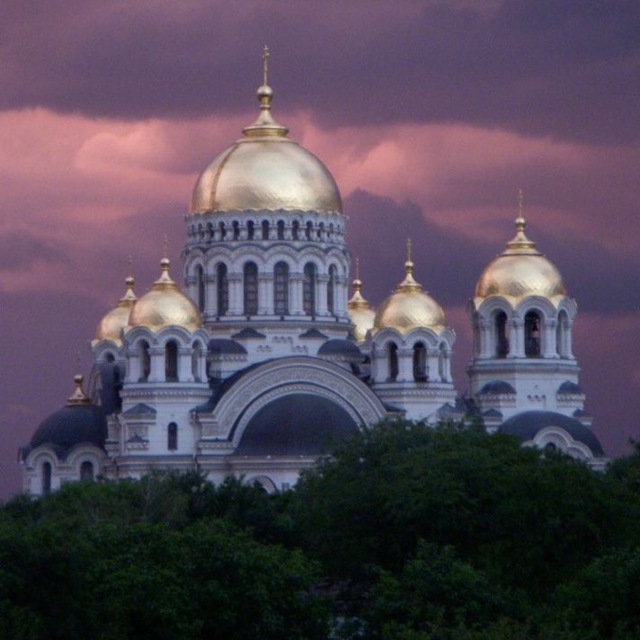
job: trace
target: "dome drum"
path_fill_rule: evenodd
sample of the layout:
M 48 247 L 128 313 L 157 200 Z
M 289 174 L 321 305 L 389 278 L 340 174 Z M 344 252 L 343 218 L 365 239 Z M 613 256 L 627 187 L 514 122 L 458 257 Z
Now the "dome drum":
M 301 245 L 311 243 L 321 246 L 330 245 L 344 245 L 344 218 L 333 213 L 277 210 L 265 210 L 255 211 L 210 212 L 194 214 L 187 217 L 187 247 L 216 247 L 229 243 L 270 243 L 282 241 Z

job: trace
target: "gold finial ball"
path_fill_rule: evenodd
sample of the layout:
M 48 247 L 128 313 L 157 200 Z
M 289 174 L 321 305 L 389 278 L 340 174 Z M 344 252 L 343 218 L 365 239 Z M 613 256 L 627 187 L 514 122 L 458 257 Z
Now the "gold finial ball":
M 257 89 L 257 94 L 258 100 L 262 101 L 262 99 L 267 98 L 271 99 L 273 96 L 273 90 L 270 86 L 266 85 L 262 85 Z
M 77 386 L 81 385 L 83 381 L 83 375 L 81 374 L 76 374 L 74 377 L 74 381 Z

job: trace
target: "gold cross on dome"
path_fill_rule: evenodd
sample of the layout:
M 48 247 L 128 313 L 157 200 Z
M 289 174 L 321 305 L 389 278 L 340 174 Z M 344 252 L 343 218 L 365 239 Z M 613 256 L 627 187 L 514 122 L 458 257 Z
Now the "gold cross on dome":
M 269 48 L 265 43 L 262 56 L 263 60 L 263 85 L 267 87 L 268 81 L 268 70 Z

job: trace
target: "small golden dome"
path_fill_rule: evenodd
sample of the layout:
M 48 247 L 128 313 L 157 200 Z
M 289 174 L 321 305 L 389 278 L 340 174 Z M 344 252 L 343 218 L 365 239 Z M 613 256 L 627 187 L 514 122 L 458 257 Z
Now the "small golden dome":
M 201 319 L 199 311 L 191 299 L 181 292 L 176 284 L 169 275 L 170 262 L 166 257 L 161 262 L 162 273 L 159 279 L 155 281 L 151 289 L 136 302 L 129 317 L 129 327 L 144 326 L 156 331 L 168 326 L 180 326 L 192 331 L 201 326 Z
M 362 283 L 358 275 L 353 281 L 354 292 L 353 295 L 348 301 L 348 315 L 355 328 L 354 327 L 353 335 L 358 342 L 364 342 L 367 332 L 374 327 L 375 311 L 370 306 L 368 302 L 361 294 Z
M 257 210 L 312 211 L 342 213 L 341 197 L 335 181 L 329 171 L 318 158 L 288 137 L 288 129 L 275 121 L 271 113 L 272 89 L 268 86 L 265 62 L 263 83 L 258 90 L 260 113 L 256 121 L 243 129 L 243 137 L 216 157 L 201 174 L 194 187 L 189 212 L 193 213 Z M 265 61 L 269 53 L 265 50 Z
M 119 300 L 118 305 L 104 316 L 97 327 L 94 341 L 111 340 L 119 344 L 121 343 L 121 331 L 128 326 L 130 313 L 137 299 L 133 290 L 134 282 L 134 278 L 130 276 L 126 278 L 126 291 L 123 297 Z
M 410 256 L 411 244 L 408 240 L 408 258 L 405 264 L 405 279 L 399 284 L 394 293 L 383 302 L 376 313 L 374 323 L 374 329 L 394 328 L 403 333 L 418 327 L 424 327 L 439 331 L 445 327 L 445 315 L 443 310 L 437 302 L 423 290 L 421 285 L 414 280 L 413 273 L 414 265 Z
M 525 233 L 526 222 L 521 211 L 516 220 L 517 235 L 506 245 L 506 249 L 486 267 L 476 285 L 475 298 L 486 298 L 494 295 L 511 297 L 517 299 L 534 295 L 542 296 L 551 299 L 559 296 L 564 297 L 567 293 L 560 274 L 556 267 L 542 254 L 538 251 L 534 242 L 528 239 Z

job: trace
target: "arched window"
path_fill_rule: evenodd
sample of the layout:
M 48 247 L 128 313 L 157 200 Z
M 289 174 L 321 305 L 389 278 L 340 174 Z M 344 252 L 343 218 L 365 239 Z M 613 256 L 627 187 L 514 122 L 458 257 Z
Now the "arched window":
M 201 265 L 197 265 L 195 271 L 197 294 L 198 309 L 203 312 L 205 308 L 205 286 L 203 269 Z
M 427 373 L 427 369 L 426 346 L 421 342 L 417 342 L 413 348 L 413 374 L 415 382 L 428 382 Z
M 390 381 L 395 381 L 397 378 L 399 372 L 398 361 L 397 345 L 391 341 L 388 346 L 388 376 Z
M 223 240 L 226 238 L 226 229 L 225 224 L 222 220 L 219 224 L 220 235 L 220 239 Z
M 252 221 L 248 221 L 247 226 L 247 236 L 250 240 L 254 239 L 255 235 L 255 223 Z
M 165 350 L 165 380 L 168 382 L 174 382 L 178 380 L 178 344 L 172 340 L 166 343 Z
M 42 473 L 42 478 L 41 476 L 42 484 L 42 494 L 48 495 L 51 491 L 52 481 L 52 467 L 50 462 L 44 462 L 41 467 Z
M 307 221 L 305 231 L 305 236 L 307 240 L 311 240 L 312 232 L 312 228 L 313 226 L 311 221 Z
M 289 303 L 289 268 L 286 262 L 278 262 L 274 268 L 274 315 L 288 315 L 289 311 L 288 307 Z
M 244 314 L 248 316 L 257 315 L 258 311 L 258 269 L 256 264 L 252 262 L 249 262 L 244 265 Z
M 294 240 L 298 240 L 299 238 L 299 230 L 300 224 L 298 220 L 294 220 L 292 224 L 292 236 Z
M 80 471 L 80 481 L 94 481 L 94 466 L 92 462 L 88 461 L 81 462 Z
M 202 224 L 199 224 L 198 227 L 198 238 L 202 240 L 203 238 L 204 240 L 204 228 Z
M 497 358 L 505 358 L 509 352 L 509 344 L 507 332 L 507 314 L 503 311 L 499 311 L 495 317 L 495 333 L 496 355 Z
M 227 266 L 223 263 L 219 263 L 216 271 L 217 279 L 217 314 L 220 316 L 225 316 L 228 310 L 229 294 L 228 275 Z
M 209 240 L 212 241 L 214 240 L 214 229 L 213 225 L 211 222 L 207 223 L 207 235 Z
M 323 222 L 321 222 L 318 227 L 317 234 L 317 236 L 319 240 L 324 240 L 325 226 Z
M 104 356 L 104 358 L 105 362 L 109 363 L 113 363 L 115 360 L 115 356 L 110 352 L 106 352 Z
M 284 240 L 285 238 L 285 222 L 281 220 L 280 219 L 277 223 L 277 239 L 280 240 Z
M 173 451 L 178 450 L 178 427 L 175 422 L 171 422 L 168 426 L 167 437 L 167 446 L 168 450 Z
M 529 311 L 525 316 L 524 330 L 525 346 L 525 355 L 528 357 L 535 357 L 539 356 L 541 352 L 540 335 L 540 319 L 538 313 L 534 311 Z
M 268 240 L 269 238 L 269 221 L 267 220 L 263 220 L 261 224 L 262 234 L 262 239 L 264 240 Z
M 240 236 L 240 229 L 239 222 L 237 221 L 233 221 L 232 225 L 233 231 L 233 238 L 234 240 L 238 240 Z
M 306 315 L 315 316 L 315 309 L 316 269 L 315 264 L 307 263 L 304 268 L 303 291 L 303 310 Z
M 327 305 L 329 313 L 334 314 L 335 312 L 335 294 L 337 273 L 337 269 L 335 265 L 331 265 L 329 269 L 329 279 L 327 285 Z
M 151 362 L 149 348 L 150 350 L 149 344 L 145 341 L 140 341 L 140 369 L 141 375 L 139 381 L 143 382 L 147 381 L 150 374 Z

